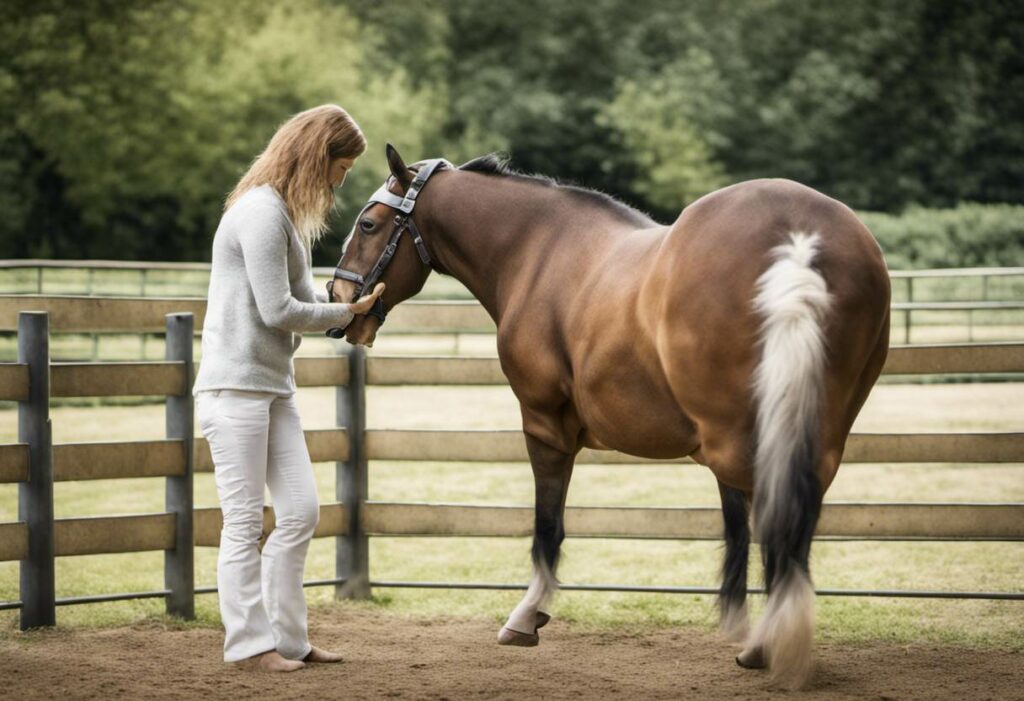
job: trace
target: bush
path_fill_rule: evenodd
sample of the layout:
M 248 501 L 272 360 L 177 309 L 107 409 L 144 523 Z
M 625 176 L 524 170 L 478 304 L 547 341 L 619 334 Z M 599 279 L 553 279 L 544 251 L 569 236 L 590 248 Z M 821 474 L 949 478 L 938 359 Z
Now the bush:
M 958 267 L 1024 266 L 1024 206 L 1004 204 L 986 205 L 970 203 L 963 203 L 952 209 L 932 209 L 913 207 L 898 215 L 859 211 L 859 216 L 879 241 L 890 269 L 912 269 Z

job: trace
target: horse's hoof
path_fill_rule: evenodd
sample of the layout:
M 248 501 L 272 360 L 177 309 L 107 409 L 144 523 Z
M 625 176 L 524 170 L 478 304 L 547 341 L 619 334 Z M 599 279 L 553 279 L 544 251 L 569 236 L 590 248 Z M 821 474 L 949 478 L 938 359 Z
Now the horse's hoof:
M 525 647 L 533 647 L 539 645 L 539 637 L 536 633 L 530 634 L 523 633 L 504 627 L 499 631 L 498 638 L 498 644 L 503 645 Z
M 762 646 L 758 646 L 743 651 L 735 658 L 737 664 L 743 668 L 752 669 L 762 669 L 766 667 L 766 663 Z
M 538 610 L 537 615 L 536 613 L 535 628 L 538 630 L 546 625 L 551 619 L 551 615 L 546 612 Z

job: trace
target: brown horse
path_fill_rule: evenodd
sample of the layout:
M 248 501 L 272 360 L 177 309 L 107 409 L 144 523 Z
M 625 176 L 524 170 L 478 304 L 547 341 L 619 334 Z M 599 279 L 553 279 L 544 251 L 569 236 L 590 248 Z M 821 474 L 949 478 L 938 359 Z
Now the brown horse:
M 614 450 L 648 458 L 692 458 L 715 473 L 722 498 L 726 552 L 719 601 L 724 628 L 735 636 L 748 635 L 737 661 L 745 667 L 769 666 L 775 678 L 799 687 L 810 672 L 814 595 L 809 576 L 809 551 L 823 497 L 838 469 L 851 426 L 881 370 L 888 351 L 890 284 L 880 248 L 871 234 L 848 207 L 806 186 L 780 178 L 742 182 L 700 197 L 668 227 L 601 193 L 510 171 L 502 160 L 488 155 L 457 167 L 430 160 L 410 169 L 390 144 L 386 152 L 392 175 L 358 217 L 332 284 L 335 301 L 348 301 L 377 279 L 387 284 L 377 314 L 357 317 L 345 330 L 348 342 L 371 345 L 388 309 L 419 292 L 432 268 L 457 278 L 473 293 L 496 323 L 499 361 L 518 400 L 536 487 L 533 581 L 498 636 L 502 644 L 536 646 L 538 630 L 550 617 L 542 610 L 557 586 L 554 575 L 564 534 L 563 513 L 575 456 L 583 447 Z M 762 553 L 768 598 L 763 620 L 747 634 L 746 583 L 751 510 Z

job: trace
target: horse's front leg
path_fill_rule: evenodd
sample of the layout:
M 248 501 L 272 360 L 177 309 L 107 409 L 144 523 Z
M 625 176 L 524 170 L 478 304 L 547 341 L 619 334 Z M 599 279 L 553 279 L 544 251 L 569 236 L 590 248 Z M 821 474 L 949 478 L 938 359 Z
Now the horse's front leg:
M 532 551 L 534 574 L 525 596 L 512 612 L 498 635 L 498 642 L 503 645 L 534 646 L 540 641 L 536 630 L 547 623 L 550 617 L 543 609 L 557 590 L 556 571 L 561 544 L 564 539 L 564 512 L 567 491 L 573 468 L 575 455 L 559 451 L 528 435 L 526 441 L 535 479 L 535 524 Z

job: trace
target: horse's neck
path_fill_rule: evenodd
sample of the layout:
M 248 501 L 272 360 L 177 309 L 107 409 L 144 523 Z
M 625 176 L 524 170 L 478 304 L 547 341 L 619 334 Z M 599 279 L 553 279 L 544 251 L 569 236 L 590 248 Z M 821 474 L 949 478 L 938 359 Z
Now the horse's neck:
M 465 285 L 496 322 L 512 296 L 532 291 L 532 282 L 538 276 L 538 267 L 559 259 L 579 262 L 565 270 L 566 280 L 578 271 L 589 253 L 605 238 L 619 235 L 637 227 L 565 200 L 565 196 L 552 189 L 507 182 L 499 177 L 476 176 L 471 196 L 451 182 L 439 190 L 431 208 L 432 229 L 437 234 L 430 239 L 440 266 Z M 572 230 L 584 228 L 586 239 Z

